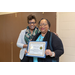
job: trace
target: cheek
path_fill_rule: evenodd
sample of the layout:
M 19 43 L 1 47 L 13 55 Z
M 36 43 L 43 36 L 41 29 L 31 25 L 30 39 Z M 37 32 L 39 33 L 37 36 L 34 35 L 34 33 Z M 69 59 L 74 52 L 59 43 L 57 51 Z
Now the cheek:
M 29 25 L 29 27 L 33 27 L 31 26 L 35 27 L 37 25 Z
M 45 29 L 47 32 L 49 28 L 47 27 Z
M 36 24 L 33 25 L 36 26 Z
M 45 28 L 46 32 L 48 29 L 49 28 Z
M 46 27 L 47 31 L 49 28 L 48 24 Z

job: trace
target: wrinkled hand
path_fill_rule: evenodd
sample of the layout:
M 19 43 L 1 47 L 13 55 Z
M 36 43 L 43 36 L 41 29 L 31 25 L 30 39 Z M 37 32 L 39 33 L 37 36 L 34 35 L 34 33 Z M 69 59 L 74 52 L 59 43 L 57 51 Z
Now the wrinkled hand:
M 46 56 L 49 56 L 47 55 L 52 56 L 52 53 L 50 49 L 47 49 L 45 52 Z

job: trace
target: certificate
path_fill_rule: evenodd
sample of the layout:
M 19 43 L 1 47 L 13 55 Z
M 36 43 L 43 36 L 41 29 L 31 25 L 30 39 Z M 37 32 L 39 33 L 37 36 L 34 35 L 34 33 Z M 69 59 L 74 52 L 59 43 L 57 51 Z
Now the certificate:
M 46 54 L 45 56 L 45 52 L 47 45 L 47 41 L 40 42 L 38 41 L 30 41 L 28 44 L 28 50 L 27 48 L 28 54 L 27 52 L 26 56 L 34 57 L 45 58 Z

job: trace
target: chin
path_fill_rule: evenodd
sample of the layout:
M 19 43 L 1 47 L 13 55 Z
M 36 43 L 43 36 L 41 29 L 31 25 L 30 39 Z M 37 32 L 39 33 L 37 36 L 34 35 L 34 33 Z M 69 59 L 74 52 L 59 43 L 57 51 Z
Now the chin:
M 47 32 L 45 31 L 41 31 L 41 33 L 45 34 Z
M 31 28 L 33 27 L 30 27 L 31 30 L 34 30 L 35 27 Z
M 40 31 L 43 33 L 45 33 L 45 31 Z
M 31 27 L 29 28 L 33 30 L 33 29 L 36 27 L 32 28 Z
M 41 30 L 41 32 L 45 32 L 45 30 Z

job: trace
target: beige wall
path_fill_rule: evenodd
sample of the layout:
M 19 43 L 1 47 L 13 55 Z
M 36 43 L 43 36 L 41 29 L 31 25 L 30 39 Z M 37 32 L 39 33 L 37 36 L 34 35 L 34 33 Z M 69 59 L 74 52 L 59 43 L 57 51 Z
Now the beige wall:
M 75 12 L 57 12 L 57 25 L 56 29 L 57 27 L 56 31 L 61 39 L 63 43 L 64 47 L 64 54 L 60 57 L 60 61 L 63 62 L 75 62 Z
M 15 13 L 17 12 L 0 12 L 0 15 L 8 14 Z

